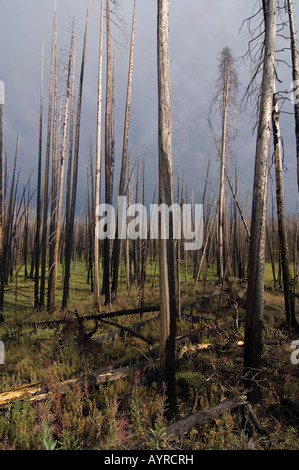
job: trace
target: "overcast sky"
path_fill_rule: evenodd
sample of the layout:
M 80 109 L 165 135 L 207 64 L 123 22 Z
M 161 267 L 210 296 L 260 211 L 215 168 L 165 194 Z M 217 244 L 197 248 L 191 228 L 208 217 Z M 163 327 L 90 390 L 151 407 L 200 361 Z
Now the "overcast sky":
M 217 77 L 219 56 L 223 46 L 228 46 L 236 59 L 246 53 L 249 36 L 247 26 L 240 30 L 243 20 L 252 15 L 256 0 L 170 0 L 171 69 L 174 173 L 176 178 L 178 161 L 184 170 L 189 196 L 193 190 L 195 202 L 200 203 L 200 190 L 203 186 L 209 159 L 211 164 L 210 183 L 216 195 L 219 188 L 218 176 L 219 160 L 207 119 Z M 21 134 L 18 165 L 21 170 L 20 185 L 24 185 L 32 171 L 31 188 L 35 188 L 38 147 L 39 97 L 41 56 L 43 41 L 45 53 L 44 88 L 44 134 L 43 159 L 45 154 L 50 59 L 54 6 L 54 0 L 1 0 L 0 5 L 1 38 L 0 43 L 0 78 L 5 84 L 5 123 L 9 170 L 12 166 L 17 133 Z M 157 172 L 158 163 L 157 120 L 156 20 L 157 0 L 137 0 L 135 47 L 129 146 L 132 161 L 139 155 L 145 159 L 146 192 L 147 200 L 151 203 Z M 80 142 L 80 166 L 77 208 L 84 210 L 86 199 L 86 158 L 91 144 L 95 150 L 97 98 L 97 84 L 100 0 L 91 0 L 87 46 L 86 67 L 83 92 L 82 119 Z M 239 135 L 232 143 L 234 157 L 230 163 L 230 170 L 233 175 L 235 160 L 239 173 L 239 200 L 244 207 L 247 194 L 251 198 L 254 166 L 256 135 L 252 135 L 251 109 L 243 110 L 237 124 Z M 60 62 L 66 61 L 73 19 L 75 23 L 77 76 L 76 91 L 77 96 L 87 0 L 57 0 L 58 30 L 58 52 Z M 115 107 L 116 149 L 116 168 L 115 189 L 119 180 L 118 172 L 121 156 L 129 54 L 128 48 L 116 45 L 116 98 Z M 281 121 L 281 131 L 284 138 L 286 205 L 289 213 L 294 214 L 298 205 L 293 115 L 283 115 Z M 120 12 L 124 20 L 126 35 L 129 40 L 134 0 L 122 0 Z M 250 67 L 239 61 L 237 69 L 239 74 L 241 98 L 250 79 Z M 282 90 L 290 89 L 291 73 L 289 67 L 281 65 L 280 72 L 283 82 L 277 87 Z M 295 21 L 299 22 L 299 8 L 295 1 L 294 7 Z M 270 190 L 275 194 L 274 182 L 270 179 Z M 115 31 L 114 38 L 122 42 L 123 38 Z M 211 116 L 217 130 L 217 117 Z M 286 52 L 284 59 L 290 61 L 290 57 Z

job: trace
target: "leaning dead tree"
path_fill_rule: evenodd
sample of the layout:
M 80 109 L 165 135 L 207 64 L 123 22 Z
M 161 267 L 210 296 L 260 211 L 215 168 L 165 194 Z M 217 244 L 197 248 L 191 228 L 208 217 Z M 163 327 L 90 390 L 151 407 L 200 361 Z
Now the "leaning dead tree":
M 174 268 L 173 225 L 173 218 L 171 210 L 169 216 L 169 234 L 167 239 L 163 238 L 165 227 L 160 213 L 159 228 L 159 245 L 160 313 L 160 350 L 162 378 L 166 385 L 166 392 L 168 403 L 168 414 L 171 418 L 176 412 L 175 375 L 175 343 L 176 321 L 175 281 Z M 173 192 L 172 145 L 171 98 L 169 39 L 169 0 L 158 0 L 157 35 L 158 73 L 158 133 L 159 155 L 159 204 L 166 204 L 169 208 L 173 202 Z
M 260 402 L 260 377 L 262 346 L 262 326 L 264 291 L 264 279 L 266 236 L 267 197 L 271 134 L 273 94 L 274 90 L 275 68 L 276 28 L 277 8 L 277 0 L 267 0 L 264 13 L 265 17 L 264 57 L 259 116 L 256 147 L 254 181 L 252 210 L 248 267 L 248 281 L 245 320 L 244 365 L 244 374 L 246 387 L 253 389 L 248 393 L 248 398 L 251 404 Z

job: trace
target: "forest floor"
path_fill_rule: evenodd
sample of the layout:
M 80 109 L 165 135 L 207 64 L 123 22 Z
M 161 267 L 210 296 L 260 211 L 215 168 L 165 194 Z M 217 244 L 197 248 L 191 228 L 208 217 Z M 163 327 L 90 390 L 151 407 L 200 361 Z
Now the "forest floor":
M 177 321 L 177 355 L 176 388 L 178 413 L 174 421 L 178 424 L 185 418 L 194 417 L 194 424 L 173 433 L 171 425 L 165 418 L 165 391 L 159 375 L 158 358 L 159 334 L 159 311 L 108 318 L 77 321 L 79 317 L 93 314 L 92 297 L 83 265 L 72 278 L 73 286 L 68 311 L 58 311 L 49 319 L 46 313 L 36 311 L 31 307 L 33 287 L 32 281 L 12 282 L 6 292 L 6 321 L 0 328 L 0 338 L 5 344 L 5 365 L 0 366 L 0 449 L 125 450 L 139 449 L 198 450 L 246 450 L 299 449 L 299 366 L 291 362 L 292 339 L 284 328 L 283 293 L 267 286 L 265 291 L 262 370 L 261 375 L 262 404 L 252 409 L 245 403 L 215 414 L 208 411 L 242 395 L 243 389 L 244 297 L 246 293 L 246 285 L 232 278 L 222 291 L 217 280 L 211 277 L 194 287 L 194 280 L 187 277 L 181 280 L 181 314 Z M 135 284 L 129 293 L 123 282 L 117 301 L 110 307 L 114 311 L 137 308 L 141 301 L 141 289 Z M 144 292 L 144 306 L 158 306 L 159 302 L 157 279 L 149 276 Z M 109 312 L 109 308 L 102 306 L 100 312 Z M 205 421 L 199 421 L 201 415 L 209 416 Z M 40 323 L 49 320 L 53 323 Z

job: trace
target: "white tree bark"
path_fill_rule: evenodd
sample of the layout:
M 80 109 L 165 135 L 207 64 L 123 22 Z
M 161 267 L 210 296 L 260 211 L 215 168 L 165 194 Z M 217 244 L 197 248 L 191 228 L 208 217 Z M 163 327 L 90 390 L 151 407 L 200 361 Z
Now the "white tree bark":
M 59 179 L 58 198 L 57 211 L 56 226 L 55 239 L 54 250 L 53 267 L 51 268 L 50 275 L 52 279 L 51 285 L 51 289 L 49 307 L 49 312 L 51 315 L 54 311 L 55 305 L 56 283 L 57 277 L 57 271 L 61 226 L 62 201 L 63 195 L 64 172 L 65 164 L 65 156 L 66 146 L 67 130 L 69 99 L 70 94 L 71 72 L 72 59 L 74 38 L 74 34 L 72 32 L 72 37 L 70 51 L 68 68 L 68 72 L 66 92 L 65 108 L 64 113 L 62 144 L 60 156 L 60 166 Z
M 252 403 L 260 402 L 260 391 L 259 384 L 261 355 L 262 351 L 262 325 L 264 290 L 264 278 L 266 235 L 267 199 L 268 187 L 268 179 L 272 121 L 272 108 L 274 87 L 275 67 L 276 28 L 277 6 L 277 0 L 268 0 L 265 24 L 265 49 L 261 100 L 256 149 L 251 228 L 248 269 L 248 282 L 245 324 L 244 367 L 245 378 L 253 388 L 248 397 Z
M 290 29 L 291 43 L 292 65 L 292 71 L 294 91 L 294 103 L 295 125 L 296 146 L 297 164 L 297 172 L 298 192 L 299 190 L 299 75 L 298 52 L 296 35 L 296 31 L 293 12 L 292 0 L 288 0 L 289 25 Z
M 134 47 L 136 12 L 136 0 L 134 2 L 131 38 L 130 51 L 129 66 L 127 88 L 127 93 L 125 114 L 123 144 L 121 168 L 118 194 L 121 196 L 125 196 L 125 188 L 127 168 L 128 153 L 129 135 L 130 114 L 131 106 L 132 85 L 133 69 Z M 116 238 L 114 242 L 113 270 L 112 293 L 112 299 L 115 300 L 117 295 L 118 280 L 121 242 L 116 233 Z M 117 226 L 116 230 L 117 232 L 119 222 L 117 219 Z
M 100 38 L 99 49 L 99 59 L 98 82 L 98 92 L 97 115 L 97 129 L 96 152 L 96 171 L 95 194 L 95 209 L 99 206 L 100 202 L 101 180 L 101 136 L 102 114 L 102 84 L 103 42 L 104 14 L 104 9 L 103 0 L 101 2 Z M 94 306 L 96 310 L 99 310 L 99 241 L 97 236 L 95 232 L 94 241 Z

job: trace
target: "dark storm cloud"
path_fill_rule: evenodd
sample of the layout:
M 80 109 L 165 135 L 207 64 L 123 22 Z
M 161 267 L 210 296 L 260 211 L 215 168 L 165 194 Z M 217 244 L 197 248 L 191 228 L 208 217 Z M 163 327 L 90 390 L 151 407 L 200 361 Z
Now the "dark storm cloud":
M 207 161 L 211 160 L 211 181 L 214 186 L 214 192 L 218 192 L 218 157 L 207 119 L 217 77 L 219 53 L 224 46 L 230 47 L 235 58 L 245 54 L 249 37 L 246 28 L 239 32 L 243 20 L 251 15 L 255 2 L 247 0 L 211 0 L 205 3 L 194 0 L 170 0 L 171 65 L 174 173 L 178 165 L 185 171 L 190 195 L 193 188 L 197 198 L 206 173 Z M 54 6 L 54 0 L 12 0 L 0 2 L 1 31 L 0 52 L 0 79 L 6 84 L 6 101 L 5 110 L 8 154 L 11 166 L 17 133 L 21 133 L 19 165 L 22 169 L 22 185 L 25 181 L 32 170 L 32 188 L 35 184 L 38 141 L 39 91 L 42 42 L 45 50 L 44 93 L 44 135 L 46 126 L 49 82 L 49 68 Z M 140 152 L 140 158 L 145 158 L 147 198 L 151 201 L 157 174 L 157 89 L 156 66 L 156 0 L 137 0 L 137 6 L 133 86 L 129 148 L 132 162 Z M 91 0 L 83 97 L 78 202 L 77 209 L 85 209 L 86 157 L 91 142 L 95 150 L 99 21 L 100 0 Z M 58 26 L 58 49 L 60 62 L 66 61 L 73 18 L 75 22 L 77 75 L 76 88 L 77 95 L 87 1 L 78 0 L 57 0 Z M 252 180 L 254 167 L 255 135 L 251 134 L 250 109 L 239 118 L 238 125 L 239 134 L 232 144 L 240 177 L 239 192 L 242 201 L 252 192 Z M 116 46 L 116 105 L 115 116 L 116 138 L 116 171 L 120 165 L 127 80 L 128 50 Z M 294 136 L 294 128 L 292 118 L 285 116 L 282 121 L 285 126 L 282 130 L 286 144 L 285 163 L 288 169 L 286 176 L 286 203 L 290 213 L 296 210 L 297 199 Z M 122 0 L 122 12 L 126 25 L 126 38 L 130 37 L 133 4 L 133 0 Z M 239 62 L 240 96 L 249 82 L 249 69 Z M 282 86 L 289 87 L 289 71 L 285 71 L 286 80 Z M 114 37 L 121 38 L 114 28 Z M 294 14 L 299 17 L 296 5 Z M 119 182 L 116 174 L 115 188 Z M 231 164 L 234 172 L 234 158 Z

